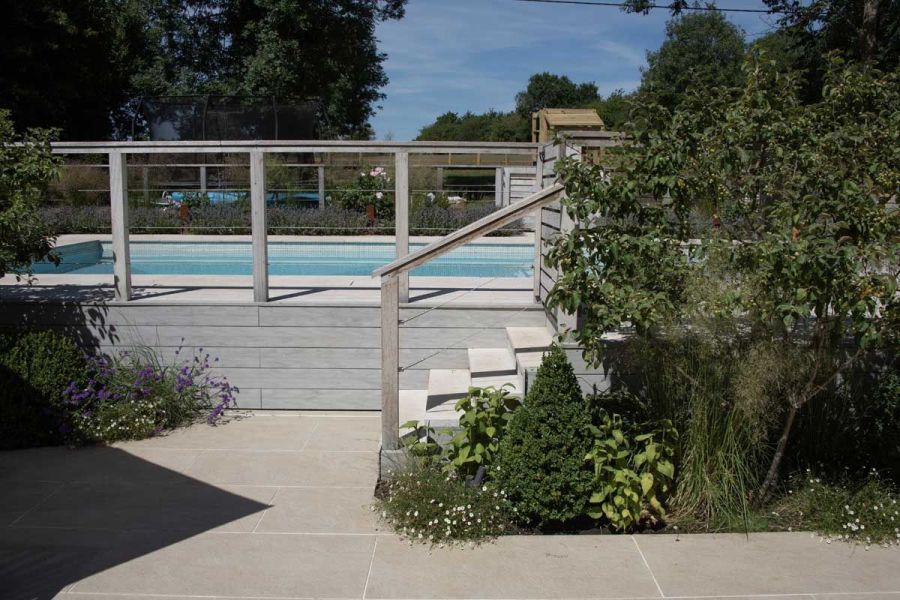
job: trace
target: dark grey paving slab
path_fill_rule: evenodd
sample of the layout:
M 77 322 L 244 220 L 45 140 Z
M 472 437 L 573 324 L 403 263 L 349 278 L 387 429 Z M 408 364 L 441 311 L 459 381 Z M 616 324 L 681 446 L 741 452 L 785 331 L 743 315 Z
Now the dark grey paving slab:
M 368 599 L 535 598 L 646 598 L 660 597 L 658 591 L 633 542 L 627 536 L 511 536 L 477 547 L 429 548 L 420 544 L 409 545 L 398 537 L 379 537 L 366 594 Z
M 62 487 L 61 483 L 34 481 L 25 481 L 0 487 L 0 527 L 6 526 L 20 519 L 30 510 L 37 506 Z
M 82 579 L 72 588 L 74 592 L 245 597 L 318 598 L 362 598 L 375 540 L 375 536 L 332 536 L 241 534 L 210 533 L 192 537 L 143 555 Z M 133 536 L 136 543 L 154 545 L 153 537 Z
M 202 481 L 215 484 L 229 484 L 321 487 L 344 486 L 357 487 L 370 486 L 374 488 L 378 471 L 377 452 L 322 452 L 312 451 L 281 453 L 258 453 L 247 451 L 204 451 L 187 471 L 188 475 Z
M 64 485 L 62 489 L 32 509 L 15 523 L 16 527 L 126 530 L 175 530 L 195 533 L 209 531 L 252 531 L 275 494 L 275 488 L 214 486 L 185 478 L 178 483 L 158 483 L 150 485 L 125 481 L 73 483 Z
M 199 457 L 199 451 L 128 446 L 124 447 L 93 447 L 72 449 L 64 447 L 40 448 L 7 452 L 0 452 L 0 485 L 33 481 L 75 482 L 80 481 L 106 481 L 163 482 L 183 479 L 183 472 Z
M 267 510 L 256 528 L 256 532 L 299 533 L 374 533 L 376 529 L 376 519 L 372 507 L 374 500 L 372 487 L 362 488 L 280 488 L 270 501 L 271 507 Z
M 866 552 L 863 547 L 840 543 L 827 544 L 808 533 L 765 533 L 749 535 L 732 534 L 669 536 L 634 536 L 665 596 L 710 596 L 885 592 L 900 591 L 900 551 L 896 549 L 873 548 Z

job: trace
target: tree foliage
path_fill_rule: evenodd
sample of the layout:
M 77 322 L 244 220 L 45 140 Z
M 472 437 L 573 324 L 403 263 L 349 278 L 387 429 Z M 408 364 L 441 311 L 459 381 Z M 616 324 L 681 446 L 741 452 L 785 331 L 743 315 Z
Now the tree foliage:
M 585 359 L 596 363 L 603 353 L 599 335 L 629 321 L 640 333 L 650 334 L 669 324 L 700 317 L 711 322 L 738 316 L 755 335 L 803 349 L 797 361 L 803 377 L 782 397 L 786 402 L 784 427 L 762 495 L 772 486 L 796 413 L 849 366 L 864 348 L 896 343 L 900 313 L 900 212 L 896 209 L 900 169 L 900 76 L 832 58 L 826 71 L 823 100 L 810 105 L 803 104 L 798 76 L 756 58 L 746 61 L 744 86 L 689 91 L 674 114 L 653 103 L 638 106 L 632 143 L 618 152 L 612 172 L 571 162 L 562 169 L 567 188 L 566 206 L 577 226 L 554 242 L 548 261 L 562 273 L 548 299 L 550 306 L 581 312 L 584 325 L 573 337 L 585 348 Z M 682 245 L 690 237 L 700 238 L 691 248 Z M 846 351 L 848 340 L 858 349 Z
M 422 128 L 419 133 L 417 140 L 442 141 L 530 141 L 531 135 L 530 119 L 526 119 L 516 112 L 499 112 L 491 110 L 485 113 L 479 114 L 468 112 L 462 115 L 452 112 L 448 112 L 441 115 L 432 123 Z
M 58 161 L 51 153 L 50 142 L 55 132 L 48 130 L 30 129 L 20 136 L 15 134 L 13 124 L 7 111 L 0 109 L 0 277 L 14 270 L 27 270 L 32 260 L 41 259 L 50 253 L 54 239 L 39 213 L 40 203 L 47 185 L 57 176 Z
M 598 92 L 596 84 L 592 82 L 576 84 L 567 77 L 544 72 L 530 76 L 527 88 L 516 95 L 516 110 L 510 112 L 490 111 L 479 114 L 468 112 L 461 115 L 453 112 L 442 113 L 434 122 L 423 127 L 416 139 L 438 141 L 531 141 L 531 112 L 547 107 L 560 108 L 592 108 L 596 110 L 608 129 L 615 129 L 622 126 L 628 119 L 631 95 L 620 89 L 604 97 Z
M 643 96 L 652 98 L 664 106 L 671 108 L 677 105 L 690 87 L 735 86 L 741 82 L 741 66 L 745 52 L 744 35 L 741 29 L 728 21 L 720 12 L 709 11 L 687 14 L 674 18 L 666 24 L 666 39 L 658 50 L 647 53 L 648 68 L 643 72 L 639 93 Z
M 0 107 L 11 110 L 19 127 L 59 127 L 69 139 L 102 139 L 110 134 L 113 120 L 122 117 L 119 113 L 128 98 L 130 63 L 143 36 L 135 2 L 112 0 L 83 0 L 76 2 L 61 0 L 5 2 L 0 32 L 4 42 L 0 47 Z
M 403 17 L 405 0 L 347 0 L 337 3 L 326 0 L 85 0 L 81 2 L 13 2 L 4 15 L 3 32 L 6 42 L 0 52 L 0 88 L 6 105 L 23 126 L 57 126 L 68 139 L 98 139 L 130 133 L 130 112 L 139 96 L 196 94 L 265 95 L 287 99 L 321 97 L 327 119 L 325 134 L 332 136 L 368 137 L 371 133 L 368 122 L 382 96 L 380 90 L 388 81 L 382 65 L 385 55 L 378 51 L 374 28 L 379 21 Z
M 526 89 L 516 94 L 516 111 L 529 119 L 532 113 L 545 108 L 577 108 L 586 106 L 599 99 L 599 94 L 597 86 L 594 82 L 574 83 L 569 77 L 552 74 L 547 71 L 530 76 Z
M 764 0 L 772 12 L 778 15 L 779 33 L 786 40 L 788 48 L 795 58 L 795 67 L 802 70 L 805 76 L 804 99 L 813 101 L 821 98 L 827 66 L 826 57 L 829 53 L 838 52 L 846 59 L 870 62 L 885 72 L 896 70 L 900 61 L 900 3 L 895 0 L 816 0 L 812 2 L 799 2 L 795 0 Z

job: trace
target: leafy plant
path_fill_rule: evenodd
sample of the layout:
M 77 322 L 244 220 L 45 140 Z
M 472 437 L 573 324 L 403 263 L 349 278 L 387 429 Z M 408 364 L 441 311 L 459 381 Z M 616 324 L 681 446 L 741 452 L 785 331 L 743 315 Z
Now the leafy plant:
M 788 480 L 787 491 L 770 509 L 770 527 L 784 529 L 811 529 L 825 536 L 827 541 L 843 541 L 868 546 L 873 545 L 900 546 L 900 496 L 874 471 L 868 472 L 861 482 L 845 480 L 829 483 L 808 469 L 805 473 L 792 475 Z
M 68 408 L 64 402 L 63 392 L 71 381 L 83 381 L 86 365 L 84 354 L 76 346 L 72 340 L 56 332 L 47 330 L 27 332 L 19 336 L 0 336 L 0 449 L 9 449 L 60 443 L 66 439 L 72 427 Z
M 459 421 L 461 431 L 452 437 L 445 456 L 448 460 L 447 468 L 454 470 L 463 475 L 474 475 L 479 466 L 488 467 L 492 465 L 496 457 L 500 442 L 516 409 L 520 406 L 520 400 L 510 395 L 511 383 L 498 388 L 470 388 L 468 394 L 456 404 L 455 409 L 464 412 Z
M 53 130 L 30 129 L 23 135 L 16 135 L 9 111 L 0 109 L 0 277 L 11 271 L 27 272 L 33 260 L 38 260 L 48 256 L 53 259 L 51 251 L 55 233 L 42 221 L 39 206 L 47 187 L 57 176 L 59 160 L 51 154 L 50 142 L 56 134 Z
M 488 468 L 494 463 L 500 442 L 516 409 L 520 408 L 521 402 L 510 394 L 511 383 L 498 388 L 490 387 L 484 388 L 470 387 L 467 395 L 456 403 L 455 410 L 463 413 L 459 420 L 459 429 L 445 428 L 436 431 L 432 428 L 423 429 L 418 421 L 403 423 L 402 428 L 410 428 L 425 434 L 422 439 L 411 439 L 406 446 L 415 455 L 421 458 L 430 458 L 435 463 L 439 464 L 444 472 L 457 474 L 462 477 L 474 477 L 480 467 Z M 448 442 L 443 444 L 436 442 L 437 438 L 449 438 Z
M 594 466 L 594 491 L 591 495 L 588 514 L 593 518 L 605 517 L 613 529 L 624 531 L 643 521 L 654 523 L 665 517 L 665 510 L 662 502 L 671 490 L 674 479 L 674 448 L 668 441 L 675 438 L 677 434 L 670 422 L 664 421 L 648 432 L 640 433 L 638 428 L 624 421 L 620 415 L 606 413 L 598 426 L 591 425 L 590 429 L 595 438 L 593 447 L 586 457 Z
M 812 105 L 800 102 L 798 75 L 783 71 L 758 56 L 745 62 L 743 87 L 689 90 L 674 114 L 656 104 L 636 102 L 630 143 L 612 153 L 612 168 L 603 169 L 567 160 L 560 170 L 568 188 L 564 204 L 576 226 L 554 239 L 547 261 L 561 273 L 548 297 L 548 307 L 579 313 L 582 326 L 573 335 L 589 363 L 598 364 L 603 352 L 602 334 L 629 322 L 640 335 L 653 335 L 699 314 L 711 319 L 736 315 L 757 340 L 792 346 L 803 367 L 771 413 L 781 417 L 780 431 L 774 437 L 766 471 L 752 497 L 757 504 L 764 505 L 775 488 L 798 414 L 874 347 L 891 347 L 900 335 L 900 296 L 897 292 L 900 250 L 900 215 L 893 206 L 900 183 L 900 112 L 900 77 L 895 73 L 882 73 L 866 65 L 850 65 L 831 58 L 822 99 Z M 720 290 L 720 303 L 693 297 L 689 283 L 704 282 Z M 689 215 L 707 206 L 709 227 L 692 232 Z
M 467 486 L 455 473 L 445 473 L 435 466 L 411 458 L 407 463 L 406 468 L 395 473 L 392 478 L 384 482 L 376 508 L 381 510 L 381 516 L 395 531 L 411 540 L 440 545 L 454 541 L 478 541 L 500 535 L 512 529 L 512 520 L 515 510 L 506 498 L 504 493 L 492 484 L 476 487 Z
M 382 166 L 362 170 L 357 178 L 352 181 L 350 187 L 335 194 L 335 201 L 339 207 L 365 214 L 368 205 L 375 206 L 375 213 L 378 218 L 391 218 L 394 214 L 394 200 L 393 183 L 386 170 Z
M 521 408 L 514 413 L 497 452 L 497 466 L 492 472 L 493 480 L 505 491 L 525 523 L 547 528 L 564 527 L 585 514 L 586 505 L 593 489 L 591 472 L 584 458 L 591 449 L 590 413 L 571 365 L 560 347 L 554 345 L 545 355 Z

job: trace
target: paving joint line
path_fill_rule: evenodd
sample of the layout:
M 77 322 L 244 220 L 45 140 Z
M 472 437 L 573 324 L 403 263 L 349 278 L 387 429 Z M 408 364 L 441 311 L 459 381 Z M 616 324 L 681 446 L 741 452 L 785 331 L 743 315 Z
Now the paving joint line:
M 31 506 L 15 519 L 7 525 L 7 528 L 12 528 L 17 527 L 17 523 L 23 519 L 29 514 L 42 505 L 51 498 L 59 493 L 62 489 L 66 487 L 67 482 L 60 482 L 55 489 L 47 494 L 37 502 Z
M 377 548 L 378 542 L 378 538 L 376 537 L 373 547 L 372 555 L 368 569 L 363 592 L 362 599 L 365 600 L 367 596 L 368 587 L 374 564 Z
M 270 509 L 275 498 L 278 494 L 281 488 L 277 486 L 269 499 L 267 503 L 268 504 L 267 508 L 263 510 L 253 529 L 251 533 L 256 534 L 259 526 Z
M 659 593 L 659 598 L 666 598 L 666 597 L 660 585 L 647 560 L 636 539 L 634 535 L 631 535 L 632 542 L 633 542 L 639 554 Z

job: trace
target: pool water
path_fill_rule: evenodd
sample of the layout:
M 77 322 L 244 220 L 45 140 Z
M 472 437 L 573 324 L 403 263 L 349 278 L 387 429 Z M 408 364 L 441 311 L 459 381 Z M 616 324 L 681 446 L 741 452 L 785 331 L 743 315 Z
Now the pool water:
M 252 275 L 251 242 L 199 242 L 131 241 L 130 248 L 132 275 Z M 349 276 L 370 275 L 372 271 L 394 259 L 395 248 L 393 243 L 365 242 L 275 242 L 268 243 L 269 274 L 274 276 L 336 275 Z M 413 270 L 412 276 L 495 277 L 531 277 L 534 257 L 533 244 L 471 243 L 460 247 Z M 111 243 L 92 241 L 57 247 L 57 253 L 62 260 L 58 266 L 46 261 L 37 262 L 32 266 L 35 274 L 63 273 L 68 274 L 111 274 L 113 269 Z M 425 244 L 410 244 L 411 252 Z

